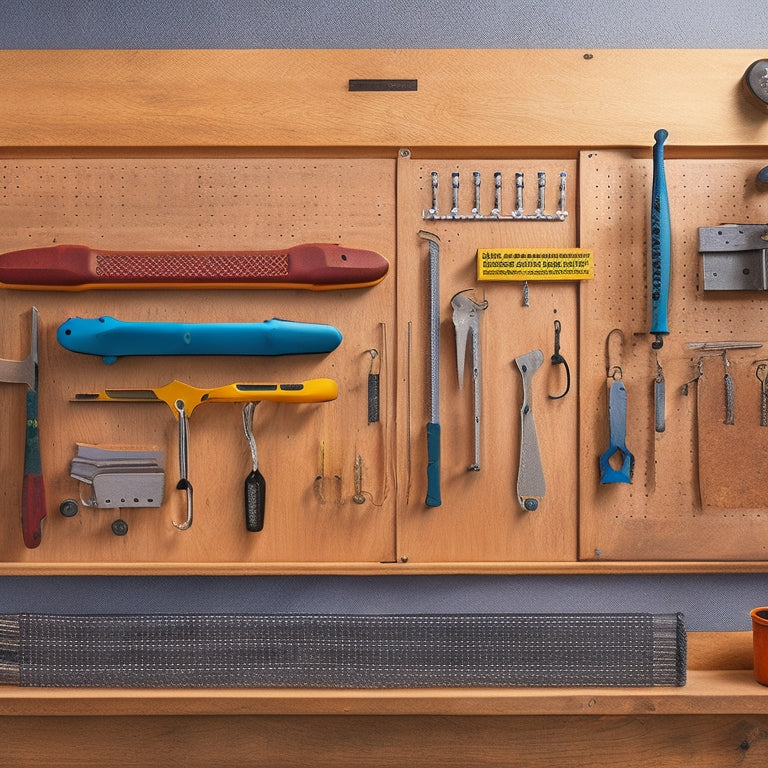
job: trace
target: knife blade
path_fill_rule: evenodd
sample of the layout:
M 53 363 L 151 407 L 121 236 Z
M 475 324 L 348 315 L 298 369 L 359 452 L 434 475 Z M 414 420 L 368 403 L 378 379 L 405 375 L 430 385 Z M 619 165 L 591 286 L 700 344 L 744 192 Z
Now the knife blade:
M 339 244 L 299 244 L 286 249 L 251 251 L 114 251 L 93 249 L 87 246 L 66 244 L 11 251 L 0 255 L 0 283 L 8 288 L 79 290 L 95 288 L 167 288 L 171 287 L 210 288 L 300 288 L 318 290 L 365 287 L 379 283 L 386 275 L 390 264 L 383 256 L 373 251 L 344 247 Z

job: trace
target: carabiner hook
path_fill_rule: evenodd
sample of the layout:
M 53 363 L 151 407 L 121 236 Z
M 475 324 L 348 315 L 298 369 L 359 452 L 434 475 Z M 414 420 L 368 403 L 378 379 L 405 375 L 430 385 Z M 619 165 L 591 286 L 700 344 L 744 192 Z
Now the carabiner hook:
M 193 515 L 192 486 L 188 479 L 188 441 L 189 437 L 188 426 L 188 419 L 183 401 L 179 399 L 174 404 L 178 415 L 179 423 L 179 455 L 180 477 L 176 487 L 177 489 L 186 491 L 187 515 L 185 522 L 179 524 L 172 520 L 173 525 L 179 530 L 186 530 L 191 527 Z
M 554 365 L 563 365 L 566 373 L 566 386 L 565 391 L 561 394 L 556 396 L 548 395 L 549 399 L 561 399 L 569 392 L 571 384 L 571 377 L 568 363 L 564 357 L 560 352 L 560 345 L 561 323 L 559 320 L 554 320 L 554 351 L 551 357 L 551 363 Z

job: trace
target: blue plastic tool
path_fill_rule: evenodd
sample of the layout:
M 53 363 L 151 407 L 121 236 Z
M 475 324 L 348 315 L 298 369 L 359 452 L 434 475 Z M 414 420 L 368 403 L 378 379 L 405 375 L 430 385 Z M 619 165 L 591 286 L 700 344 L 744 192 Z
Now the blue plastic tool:
M 213 323 L 129 322 L 105 316 L 92 319 L 74 317 L 67 320 L 57 329 L 57 341 L 69 351 L 102 356 L 105 363 L 113 363 L 121 356 L 152 355 L 274 355 L 324 353 L 334 350 L 341 343 L 342 335 L 338 329 L 330 325 L 281 320 L 276 318 L 256 323 Z
M 627 394 L 624 384 L 620 379 L 616 379 L 611 384 L 609 392 L 609 435 L 610 444 L 608 449 L 600 455 L 599 462 L 602 484 L 615 483 L 631 483 L 634 466 L 634 455 L 626 448 L 626 428 Z M 617 452 L 621 457 L 621 466 L 617 469 L 611 465 L 610 460 Z
M 660 349 L 663 344 L 663 335 L 669 333 L 668 322 L 668 306 L 670 286 L 671 251 L 671 236 L 670 213 L 664 164 L 664 143 L 668 136 L 668 132 L 660 128 L 654 135 L 651 222 L 651 291 L 652 319 L 650 332 L 657 338 L 652 345 L 654 349 Z

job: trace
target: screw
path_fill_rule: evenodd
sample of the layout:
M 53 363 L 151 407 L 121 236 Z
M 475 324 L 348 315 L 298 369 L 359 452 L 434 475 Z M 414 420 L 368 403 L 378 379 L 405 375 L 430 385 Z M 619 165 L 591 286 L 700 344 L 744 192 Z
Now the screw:
M 117 519 L 112 523 L 111 528 L 113 533 L 117 536 L 123 536 L 127 534 L 128 530 L 128 525 L 125 521 L 121 519 Z
M 60 505 L 59 510 L 62 516 L 69 517 L 73 517 L 77 514 L 79 509 L 77 501 L 73 499 L 67 499 L 62 501 Z

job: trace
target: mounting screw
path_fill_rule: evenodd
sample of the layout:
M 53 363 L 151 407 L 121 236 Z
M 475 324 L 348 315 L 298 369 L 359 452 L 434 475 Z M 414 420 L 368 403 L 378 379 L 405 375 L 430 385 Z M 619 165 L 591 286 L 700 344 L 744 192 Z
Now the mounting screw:
M 410 150 L 404 148 L 399 150 L 399 156 L 403 158 L 407 158 L 410 157 Z
M 60 515 L 67 517 L 73 517 L 77 514 L 79 509 L 77 501 L 73 499 L 67 499 L 62 501 L 59 507 Z
M 408 556 L 401 556 L 400 559 L 401 563 L 407 563 L 409 559 Z
M 127 522 L 121 519 L 117 519 L 112 523 L 111 528 L 113 533 L 117 536 L 123 536 L 127 534 L 128 530 L 128 526 Z

